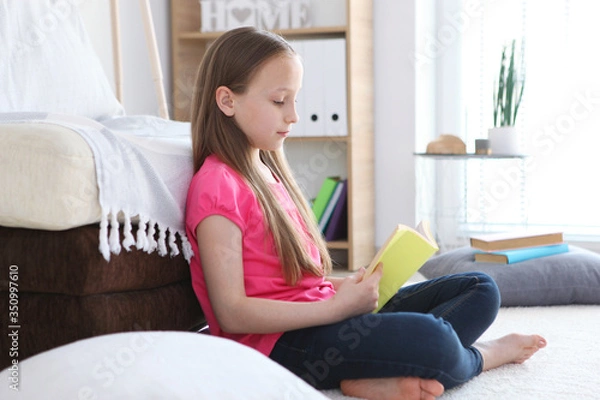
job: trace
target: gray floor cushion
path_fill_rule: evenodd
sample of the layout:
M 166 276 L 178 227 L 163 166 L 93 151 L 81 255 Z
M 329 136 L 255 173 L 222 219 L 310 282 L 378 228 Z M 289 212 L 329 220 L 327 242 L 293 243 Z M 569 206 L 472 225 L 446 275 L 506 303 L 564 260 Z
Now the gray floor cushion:
M 419 270 L 428 279 L 444 275 L 473 271 L 478 271 L 486 273 L 492 277 L 499 286 L 502 297 L 502 306 L 532 306 L 582 304 L 600 304 L 600 255 L 596 253 L 574 246 L 569 246 L 569 252 L 535 259 L 512 264 L 502 264 L 475 262 L 474 258 L 475 250 L 469 247 L 465 247 L 450 251 L 433 257 Z

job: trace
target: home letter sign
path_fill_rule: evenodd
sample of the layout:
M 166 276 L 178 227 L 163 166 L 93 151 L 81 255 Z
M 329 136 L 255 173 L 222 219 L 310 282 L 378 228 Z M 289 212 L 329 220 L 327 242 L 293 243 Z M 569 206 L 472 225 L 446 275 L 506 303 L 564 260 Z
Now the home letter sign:
M 219 32 L 242 26 L 254 26 L 258 28 L 270 30 L 297 28 L 306 28 L 311 26 L 310 4 L 311 0 L 200 0 L 201 12 L 202 32 Z

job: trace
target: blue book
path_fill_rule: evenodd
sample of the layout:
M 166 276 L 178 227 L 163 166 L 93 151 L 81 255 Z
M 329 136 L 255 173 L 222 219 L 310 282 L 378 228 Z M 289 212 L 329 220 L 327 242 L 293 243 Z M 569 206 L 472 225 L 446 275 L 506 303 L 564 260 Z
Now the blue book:
M 511 264 L 532 259 L 569 252 L 569 248 L 567 243 L 561 243 L 552 245 L 531 247 L 493 252 L 483 252 L 479 251 L 475 253 L 475 261 L 505 264 Z

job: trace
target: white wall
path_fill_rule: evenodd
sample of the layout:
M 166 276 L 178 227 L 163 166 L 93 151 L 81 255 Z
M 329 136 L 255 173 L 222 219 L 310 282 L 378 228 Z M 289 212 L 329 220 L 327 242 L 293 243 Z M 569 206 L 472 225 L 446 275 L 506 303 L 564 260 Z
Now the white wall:
M 139 1 L 133 0 L 121 0 L 119 4 L 122 42 L 124 106 L 128 115 L 147 114 L 158 115 L 158 104 L 148 56 L 147 46 L 144 34 L 144 27 L 140 15 Z M 85 20 L 87 29 L 89 33 L 107 74 L 112 81 L 114 77 L 113 73 L 109 5 L 109 0 L 81 0 L 79 7 Z M 168 0 L 150 0 L 159 51 L 160 55 L 165 89 L 169 103 L 171 90 L 170 63 L 170 8 Z
M 374 0 L 374 11 L 375 131 L 375 184 L 376 245 L 381 245 L 394 226 L 399 223 L 415 225 L 415 167 L 413 153 L 415 149 L 416 115 L 416 71 L 411 56 L 415 55 L 416 31 L 416 0 Z

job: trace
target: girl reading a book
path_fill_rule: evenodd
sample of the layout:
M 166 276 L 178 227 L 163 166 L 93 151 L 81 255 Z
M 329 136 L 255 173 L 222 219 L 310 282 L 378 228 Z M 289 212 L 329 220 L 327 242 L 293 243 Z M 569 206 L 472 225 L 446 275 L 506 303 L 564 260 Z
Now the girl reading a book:
M 328 276 L 332 263 L 320 231 L 286 161 L 282 146 L 298 117 L 295 107 L 295 99 L 301 87 L 303 69 L 299 57 L 285 40 L 271 33 L 245 27 L 226 32 L 209 47 L 199 69 L 192 112 L 192 138 L 195 174 L 190 185 L 187 201 L 186 227 L 194 252 L 191 264 L 193 287 L 208 321 L 211 334 L 233 339 L 263 353 L 320 389 L 341 387 L 344 394 L 369 399 L 431 399 L 489 369 L 507 363 L 522 363 L 546 343 L 541 336 L 513 334 L 488 343 L 474 343 L 496 318 L 499 305 L 499 293 L 496 285 L 488 276 L 477 273 L 448 276 L 403 288 L 377 313 L 372 313 L 378 302 L 378 282 L 385 267 L 379 266 L 371 276 L 364 276 L 364 268 L 346 278 Z

